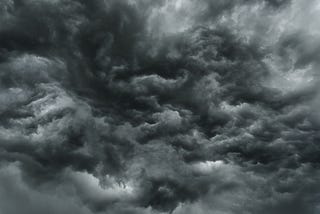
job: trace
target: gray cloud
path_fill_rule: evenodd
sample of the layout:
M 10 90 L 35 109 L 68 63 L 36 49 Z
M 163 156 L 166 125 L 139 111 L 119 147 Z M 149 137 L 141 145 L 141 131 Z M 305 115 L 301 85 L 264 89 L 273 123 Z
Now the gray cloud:
M 0 203 L 0 214 L 33 213 L 124 213 L 199 213 L 232 214 L 237 213 L 314 214 L 319 212 L 319 130 L 320 126 L 319 101 L 318 23 L 320 7 L 317 1 L 208 1 L 178 0 L 174 1 L 124 0 L 119 1 L 47 0 L 5 0 L 0 3 Z

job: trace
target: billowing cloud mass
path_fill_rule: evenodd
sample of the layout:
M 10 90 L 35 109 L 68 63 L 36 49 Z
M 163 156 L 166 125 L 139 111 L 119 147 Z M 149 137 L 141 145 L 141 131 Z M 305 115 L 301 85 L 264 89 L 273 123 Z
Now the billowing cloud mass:
M 320 44 L 320 1 L 314 0 L 87 0 L 0 0 L 0 214 L 60 214 L 64 213 L 95 214 L 311 214 L 320 214 Z

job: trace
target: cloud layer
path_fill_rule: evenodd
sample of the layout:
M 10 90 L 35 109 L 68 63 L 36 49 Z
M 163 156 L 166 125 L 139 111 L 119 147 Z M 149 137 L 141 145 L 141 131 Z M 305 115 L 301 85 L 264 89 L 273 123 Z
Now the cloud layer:
M 315 0 L 306 1 L 292 0 L 174 0 L 151 1 L 147 0 L 3 0 L 0 4 L 0 214 L 38 213 L 123 214 L 135 213 L 144 214 L 166 213 L 181 214 L 315 214 L 320 212 L 320 169 L 320 117 L 319 58 L 320 43 L 319 34 L 320 4 Z

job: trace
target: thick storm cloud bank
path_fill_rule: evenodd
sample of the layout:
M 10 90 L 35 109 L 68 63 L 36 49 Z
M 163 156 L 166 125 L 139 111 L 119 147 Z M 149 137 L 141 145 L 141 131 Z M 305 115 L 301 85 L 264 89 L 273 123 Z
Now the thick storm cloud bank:
M 319 84 L 320 52 L 320 1 L 314 0 L 131 0 L 0 0 L 0 214 L 78 213 L 83 214 L 154 214 L 159 213 L 194 214 L 320 214 L 320 88 Z

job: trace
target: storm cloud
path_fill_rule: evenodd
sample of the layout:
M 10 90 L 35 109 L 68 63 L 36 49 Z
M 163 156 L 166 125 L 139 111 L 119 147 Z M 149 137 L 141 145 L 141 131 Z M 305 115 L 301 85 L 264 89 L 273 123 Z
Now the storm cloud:
M 320 213 L 320 89 L 319 85 L 320 53 L 320 6 L 319 1 L 279 0 L 92 0 L 1 0 L 0 5 L 0 214 L 40 213 L 121 214 L 152 214 L 161 213 L 184 214 L 315 214 Z

